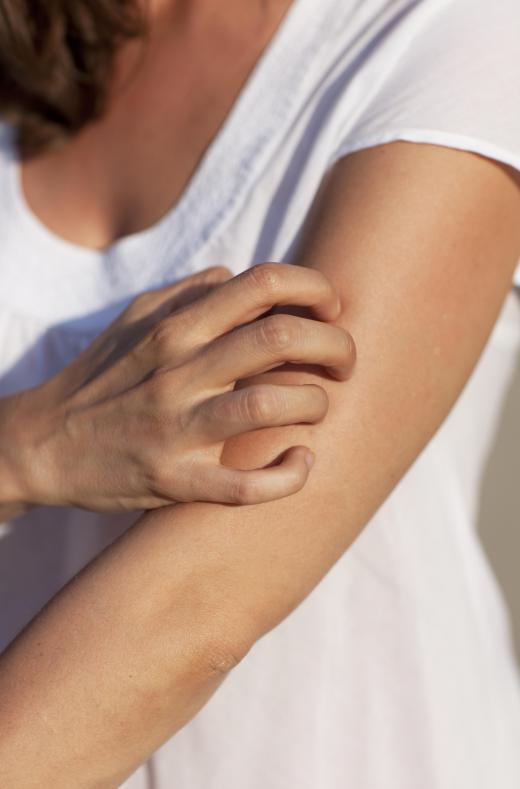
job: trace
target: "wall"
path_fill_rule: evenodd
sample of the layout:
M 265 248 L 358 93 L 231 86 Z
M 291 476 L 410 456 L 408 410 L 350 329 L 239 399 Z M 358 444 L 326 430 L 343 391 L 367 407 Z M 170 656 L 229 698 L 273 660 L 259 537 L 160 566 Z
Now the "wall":
M 507 396 L 492 451 L 487 463 L 482 482 L 478 532 L 497 578 L 503 591 L 510 610 L 517 656 L 520 664 L 520 357 L 516 372 Z

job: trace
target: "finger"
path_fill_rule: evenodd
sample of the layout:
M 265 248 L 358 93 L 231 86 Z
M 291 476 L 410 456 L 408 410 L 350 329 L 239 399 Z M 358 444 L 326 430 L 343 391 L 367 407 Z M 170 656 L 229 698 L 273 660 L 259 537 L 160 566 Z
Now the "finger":
M 124 314 L 133 320 L 153 315 L 154 320 L 159 320 L 174 311 L 178 310 L 203 297 L 214 288 L 233 277 L 232 272 L 224 266 L 213 266 L 186 277 L 174 283 L 159 288 L 146 291 L 137 296 Z
M 222 465 L 203 467 L 197 477 L 197 489 L 203 491 L 202 497 L 194 500 L 200 500 L 242 505 L 259 503 L 279 499 L 297 492 L 306 484 L 310 469 L 305 459 L 309 451 L 306 447 L 298 446 L 285 451 L 279 464 L 260 469 L 248 470 L 237 470 Z
M 186 278 L 179 283 L 140 294 L 118 320 L 117 332 L 113 325 L 107 329 L 102 337 L 97 340 L 99 346 L 104 339 L 110 350 L 103 360 L 99 361 L 93 374 L 86 380 L 91 380 L 103 373 L 103 381 L 98 381 L 97 390 L 99 396 L 105 396 L 120 388 L 128 388 L 138 382 L 155 367 L 156 357 L 141 353 L 139 342 L 150 323 L 156 323 L 172 311 L 194 299 L 201 297 L 233 275 L 228 269 L 221 266 L 215 266 Z M 132 330 L 139 325 L 137 321 L 144 327 L 140 332 Z
M 328 321 L 337 319 L 341 310 L 340 300 L 329 279 L 320 270 L 282 263 L 264 263 L 253 267 L 226 281 L 200 299 L 190 305 L 190 323 L 195 329 L 197 342 L 207 342 L 227 332 L 237 326 L 253 320 L 275 305 L 298 305 L 310 308 L 314 316 L 319 320 Z
M 267 371 L 284 363 L 305 363 L 324 366 L 336 379 L 345 380 L 349 377 L 355 360 L 355 347 L 353 337 L 343 328 L 291 315 L 282 314 L 268 317 L 238 328 L 201 349 L 188 363 L 194 367 L 192 380 L 203 381 L 209 386 L 225 386 L 234 381 Z
M 194 424 L 197 434 L 212 442 L 222 441 L 232 436 L 266 427 L 287 425 L 301 423 L 314 423 L 322 420 L 327 413 L 329 401 L 326 391 L 320 386 L 311 384 L 282 386 L 265 384 L 258 384 L 213 397 L 204 401 L 195 409 Z
M 185 278 L 179 283 L 179 289 L 170 296 L 167 292 L 165 301 L 161 303 L 161 308 L 167 313 L 175 311 L 203 297 L 217 287 L 233 277 L 232 272 L 227 268 L 223 266 L 214 266 L 192 275 Z

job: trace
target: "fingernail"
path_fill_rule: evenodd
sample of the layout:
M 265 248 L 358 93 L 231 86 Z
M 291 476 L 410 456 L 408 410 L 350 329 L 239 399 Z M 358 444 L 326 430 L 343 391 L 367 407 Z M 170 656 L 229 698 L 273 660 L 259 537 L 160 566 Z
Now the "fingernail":
M 313 453 L 309 452 L 307 452 L 305 457 L 305 461 L 309 469 L 311 469 L 314 463 L 315 457 Z

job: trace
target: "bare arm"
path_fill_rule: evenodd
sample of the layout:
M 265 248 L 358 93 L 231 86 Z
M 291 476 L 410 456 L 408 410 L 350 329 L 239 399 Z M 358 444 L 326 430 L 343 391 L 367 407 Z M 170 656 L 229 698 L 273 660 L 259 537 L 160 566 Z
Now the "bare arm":
M 352 380 L 336 382 L 309 370 L 277 370 L 261 375 L 263 381 L 318 382 L 327 389 L 330 405 L 327 417 L 321 424 L 271 428 L 232 439 L 225 446 L 224 461 L 251 468 L 274 458 L 288 441 L 311 446 L 317 461 L 304 489 L 280 501 L 237 507 L 204 503 L 184 504 L 149 512 L 59 595 L 14 643 L 1 661 L 2 737 L 0 743 L 0 783 L 6 787 L 114 787 L 201 708 L 233 666 L 264 635 L 297 606 L 350 545 L 436 431 L 465 384 L 485 344 L 507 292 L 520 251 L 520 189 L 506 169 L 476 156 L 434 147 L 397 143 L 351 156 L 336 167 L 310 219 L 297 262 L 322 269 L 336 285 L 346 306 L 340 321 L 355 337 L 359 360 Z

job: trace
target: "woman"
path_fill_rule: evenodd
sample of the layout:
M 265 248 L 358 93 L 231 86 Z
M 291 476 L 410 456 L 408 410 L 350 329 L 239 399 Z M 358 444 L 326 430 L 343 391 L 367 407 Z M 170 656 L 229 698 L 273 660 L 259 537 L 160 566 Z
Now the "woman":
M 116 301 L 222 262 L 236 274 L 263 260 L 286 261 L 327 276 L 344 305 L 341 317 L 330 307 L 314 325 L 353 332 L 358 353 L 355 375 L 328 377 L 304 363 L 245 375 L 236 386 L 319 384 L 328 394 L 328 415 L 314 424 L 281 425 L 229 437 L 221 454 L 224 467 L 259 470 L 289 446 L 308 445 L 316 460 L 307 482 L 285 498 L 234 507 L 195 496 L 123 521 L 75 509 L 38 507 L 17 521 L 4 539 L 10 608 L 22 624 L 37 611 L 27 575 L 46 578 L 48 597 L 90 559 L 96 559 L 55 597 L 11 645 L 2 658 L 2 786 L 46 787 L 305 788 L 517 787 L 520 783 L 520 695 L 506 612 L 474 532 L 479 478 L 520 342 L 519 312 L 512 287 L 520 251 L 520 60 L 516 45 L 520 11 L 515 0 L 365 0 L 182 3 L 164 0 L 147 4 L 148 44 L 132 39 L 120 44 L 106 109 L 95 122 L 96 100 L 68 118 L 61 105 L 63 68 L 73 55 L 81 68 L 102 51 L 114 3 L 85 4 L 76 17 L 60 6 L 17 17 L 22 42 L 34 41 L 33 23 L 48 25 L 53 34 L 37 45 L 1 47 L 18 64 L 9 73 L 15 88 L 3 102 L 20 135 L 19 151 L 39 149 L 22 167 L 14 146 L 6 140 L 2 168 L 2 293 L 11 313 L 2 323 L 3 348 L 16 345 L 10 391 L 22 389 L 73 359 L 108 324 Z M 287 361 L 326 362 L 323 358 L 294 356 L 293 323 L 284 318 L 274 343 L 289 349 Z M 51 64 L 30 96 L 23 94 L 24 70 L 48 59 Z M 278 276 L 268 273 L 263 287 L 276 294 Z M 266 303 L 287 305 L 286 292 Z M 60 132 L 66 142 L 48 147 Z

